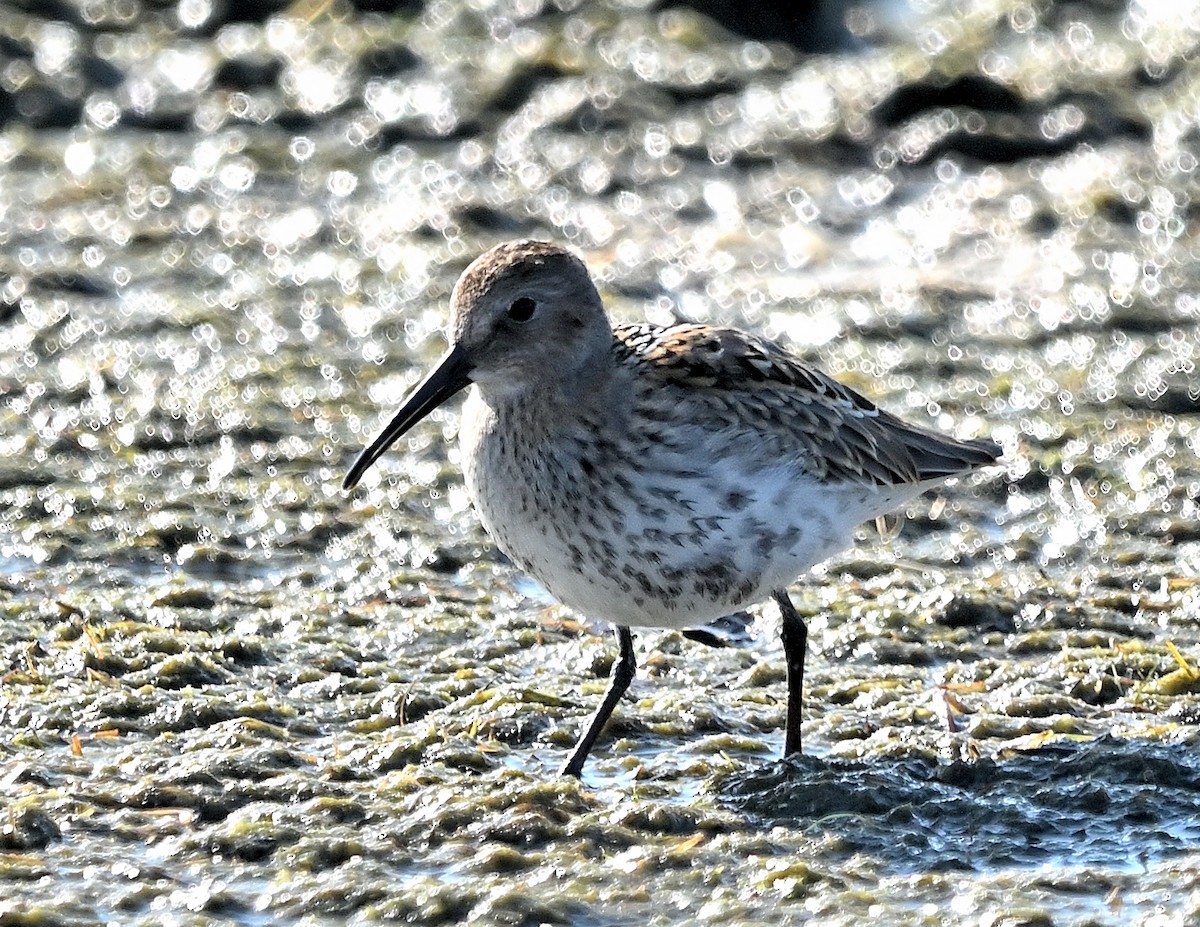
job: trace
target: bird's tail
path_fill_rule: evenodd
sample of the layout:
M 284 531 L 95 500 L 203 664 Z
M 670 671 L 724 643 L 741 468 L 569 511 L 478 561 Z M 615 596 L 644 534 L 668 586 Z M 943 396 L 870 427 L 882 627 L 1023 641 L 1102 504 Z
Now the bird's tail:
M 916 467 L 920 481 L 950 478 L 994 463 L 1002 453 L 1001 447 L 993 441 L 986 439 L 960 440 L 935 431 L 910 424 L 904 431 L 904 442 Z

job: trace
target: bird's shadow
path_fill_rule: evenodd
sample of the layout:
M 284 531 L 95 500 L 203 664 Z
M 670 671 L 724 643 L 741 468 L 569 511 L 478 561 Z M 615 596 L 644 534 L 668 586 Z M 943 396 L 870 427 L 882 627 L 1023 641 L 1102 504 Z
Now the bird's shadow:
M 918 757 L 852 761 L 800 756 L 729 776 L 718 785 L 721 801 L 763 825 L 808 828 L 835 836 L 847 855 L 865 852 L 900 873 L 939 870 L 982 870 L 1055 864 L 1137 870 L 1149 862 L 1200 848 L 1200 753 L 1193 744 L 1166 744 L 1107 737 L 1092 742 L 1056 742 L 1029 751 L 1013 751 L 971 762 L 942 762 Z

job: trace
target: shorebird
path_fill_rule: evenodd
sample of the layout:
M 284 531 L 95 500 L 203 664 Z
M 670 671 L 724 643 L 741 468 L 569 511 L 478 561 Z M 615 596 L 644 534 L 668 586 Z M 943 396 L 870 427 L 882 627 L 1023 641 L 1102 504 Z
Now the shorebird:
M 898 418 L 764 338 L 735 329 L 701 324 L 612 326 L 586 265 L 556 243 L 517 241 L 494 246 L 467 267 L 452 290 L 449 349 L 349 470 L 343 485 L 349 491 L 390 446 L 433 409 L 469 385 L 460 432 L 465 481 L 482 523 L 501 550 L 571 609 L 614 624 L 619 648 L 607 691 L 560 772 L 576 777 L 636 671 L 631 627 L 690 628 L 772 597 L 780 608 L 788 694 L 784 755 L 799 752 L 807 631 L 786 590 L 799 575 L 851 544 L 854 529 L 950 479 L 995 462 L 1001 449 L 989 440 L 960 440 Z

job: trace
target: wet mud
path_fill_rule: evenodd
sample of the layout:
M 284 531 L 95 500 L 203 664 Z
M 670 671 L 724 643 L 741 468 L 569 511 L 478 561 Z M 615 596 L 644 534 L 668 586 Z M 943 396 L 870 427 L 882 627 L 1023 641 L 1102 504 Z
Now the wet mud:
M 858 5 L 813 48 L 732 32 L 684 6 L 412 3 L 389 13 L 350 4 L 27 3 L 0 11 L 0 924 L 824 924 L 1182 925 L 1200 918 L 1200 529 L 1200 284 L 1196 240 L 1200 28 L 1174 4 Z M 732 646 L 709 648 L 673 632 L 638 634 L 639 674 L 579 783 L 553 775 L 602 692 L 614 649 L 603 618 L 564 611 L 496 552 L 472 515 L 458 468 L 453 404 L 409 435 L 350 498 L 339 490 L 347 465 L 442 348 L 448 289 L 470 258 L 499 240 L 526 235 L 563 240 L 586 258 L 615 319 L 724 321 L 764 332 L 897 413 L 966 436 L 991 435 L 1005 447 L 1002 465 L 922 500 L 791 589 L 811 632 L 803 757 L 781 762 L 784 670 L 773 606 L 719 632 Z

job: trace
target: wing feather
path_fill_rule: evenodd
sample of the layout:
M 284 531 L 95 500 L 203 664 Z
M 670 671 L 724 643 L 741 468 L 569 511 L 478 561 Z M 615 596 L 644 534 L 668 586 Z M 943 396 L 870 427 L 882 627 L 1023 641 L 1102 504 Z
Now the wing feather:
M 910 423 L 877 408 L 871 401 L 770 342 L 735 329 L 692 324 L 663 328 L 637 323 L 616 328 L 614 347 L 618 361 L 656 380 L 659 387 L 686 389 L 693 399 L 701 395 L 711 402 L 713 413 L 734 424 L 748 421 L 781 437 L 800 452 L 805 467 L 822 481 L 867 483 L 881 486 L 916 483 L 951 476 L 991 463 L 999 456 L 1000 448 L 991 441 L 962 441 Z

